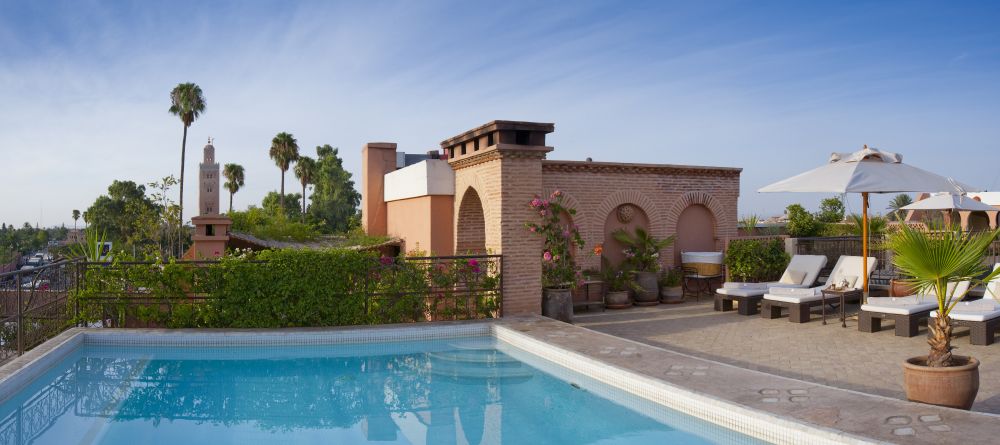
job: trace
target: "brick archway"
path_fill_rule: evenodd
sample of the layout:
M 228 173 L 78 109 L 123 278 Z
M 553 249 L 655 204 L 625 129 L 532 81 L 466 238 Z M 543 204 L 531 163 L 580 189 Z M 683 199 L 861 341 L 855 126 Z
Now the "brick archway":
M 672 235 L 676 235 L 678 229 L 677 225 L 681 214 L 684 210 L 693 205 L 699 205 L 703 206 L 709 210 L 714 218 L 716 223 L 715 232 L 717 238 L 721 227 L 726 227 L 735 226 L 735 222 L 728 220 L 727 214 L 719 201 L 710 194 L 705 192 L 688 192 L 676 200 L 666 216 L 665 230 Z M 672 245 L 669 249 L 669 258 L 673 258 L 674 254 L 674 249 Z M 720 248 L 717 244 L 716 249 Z
M 468 186 L 462 195 L 457 215 L 455 231 L 456 240 L 455 249 L 456 254 L 475 253 L 484 253 L 486 249 L 486 216 L 481 196 L 473 186 Z
M 666 231 L 664 225 L 660 223 L 663 219 L 663 214 L 659 208 L 652 199 L 640 192 L 633 190 L 627 190 L 613 193 L 604 199 L 595 212 L 590 217 L 593 221 L 587 220 L 588 224 L 594 226 L 599 226 L 602 231 L 606 216 L 623 204 L 631 204 L 640 208 L 649 219 L 651 226 L 651 235 L 657 238 L 664 238 L 671 233 Z

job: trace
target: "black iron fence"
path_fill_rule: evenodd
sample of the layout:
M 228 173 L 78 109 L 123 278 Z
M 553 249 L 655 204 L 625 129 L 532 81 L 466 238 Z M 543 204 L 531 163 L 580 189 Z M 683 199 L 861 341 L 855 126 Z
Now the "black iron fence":
M 846 236 L 842 237 L 823 237 L 795 238 L 796 254 L 823 255 L 827 256 L 827 265 L 821 272 L 821 277 L 827 277 L 841 255 L 862 256 L 862 240 L 860 236 Z M 892 261 L 892 252 L 885 248 L 886 237 L 882 234 L 874 234 L 869 237 L 869 256 L 876 258 L 877 264 L 871 275 L 871 283 L 875 285 L 888 285 L 891 280 L 899 277 L 899 273 Z M 983 261 L 985 266 L 1000 263 L 1000 240 L 992 242 Z
M 34 268 L 27 268 L 0 274 L 0 345 L 0 362 L 10 359 L 56 335 L 73 324 L 72 313 L 68 310 L 67 305 L 71 292 L 75 290 L 78 276 L 77 261 L 64 260 Z

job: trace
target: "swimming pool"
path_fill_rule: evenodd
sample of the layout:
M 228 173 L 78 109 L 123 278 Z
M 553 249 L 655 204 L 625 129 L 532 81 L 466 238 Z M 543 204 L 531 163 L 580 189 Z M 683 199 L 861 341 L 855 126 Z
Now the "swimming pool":
M 434 339 L 323 344 L 322 339 L 293 344 L 233 342 L 225 347 L 196 341 L 186 345 L 142 346 L 143 341 L 82 340 L 25 386 L 10 394 L 0 406 L 0 444 L 232 444 L 277 443 L 289 445 L 321 443 L 458 444 L 661 444 L 762 443 L 755 439 L 674 411 L 555 364 L 486 335 Z

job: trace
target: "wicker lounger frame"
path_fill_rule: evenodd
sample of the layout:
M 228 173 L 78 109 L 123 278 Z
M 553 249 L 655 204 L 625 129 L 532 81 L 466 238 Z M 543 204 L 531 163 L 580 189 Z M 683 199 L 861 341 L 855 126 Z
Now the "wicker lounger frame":
M 811 317 L 811 308 L 818 306 L 822 306 L 824 303 L 822 299 L 801 303 L 795 303 L 765 299 L 761 299 L 761 306 L 760 311 L 762 318 L 773 319 L 781 317 L 781 309 L 788 309 L 789 313 L 789 321 L 795 323 L 804 323 L 810 321 Z M 858 291 L 845 294 L 844 299 L 845 303 L 854 302 L 860 302 L 862 293 Z M 835 297 L 826 298 L 826 305 L 839 304 L 840 299 Z
M 881 331 L 881 322 L 884 320 L 892 320 L 896 326 L 894 328 L 895 336 L 906 337 L 915 337 L 918 333 L 921 322 L 926 322 L 930 315 L 930 313 L 933 309 L 908 314 L 899 314 L 874 311 L 860 310 L 859 317 L 858 331 L 871 333 Z
M 982 321 L 971 321 L 951 319 L 952 327 L 966 327 L 970 328 L 970 343 L 973 345 L 989 345 L 994 343 L 996 333 L 1000 327 L 1000 317 Z
M 763 299 L 763 295 L 753 296 L 740 296 L 720 294 L 716 293 L 714 299 L 714 311 L 733 311 L 733 301 L 738 302 L 738 313 L 742 315 L 754 315 L 758 313 L 760 303 Z

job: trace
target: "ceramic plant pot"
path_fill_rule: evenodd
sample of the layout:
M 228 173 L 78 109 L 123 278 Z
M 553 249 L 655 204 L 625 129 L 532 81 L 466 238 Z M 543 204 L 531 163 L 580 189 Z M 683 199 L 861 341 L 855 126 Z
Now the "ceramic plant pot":
M 660 289 L 660 302 L 666 304 L 677 304 L 683 302 L 683 286 L 674 286 L 672 287 L 664 287 Z
M 623 309 L 633 306 L 628 291 L 609 291 L 605 297 L 605 304 L 608 309 Z
M 635 304 L 641 306 L 649 306 L 659 304 L 658 278 L 656 272 L 635 272 L 635 281 L 642 290 L 636 290 L 635 295 Z
M 953 359 L 959 365 L 947 367 L 929 367 L 925 365 L 927 356 L 912 357 L 903 362 L 905 391 L 908 400 L 924 403 L 968 410 L 972 407 L 979 389 L 979 361 L 973 357 L 959 356 L 955 355 Z
M 542 305 L 542 315 L 551 318 L 568 323 L 572 323 L 573 309 L 573 305 L 572 290 L 567 288 L 566 289 L 558 288 L 548 288 L 544 290 Z

